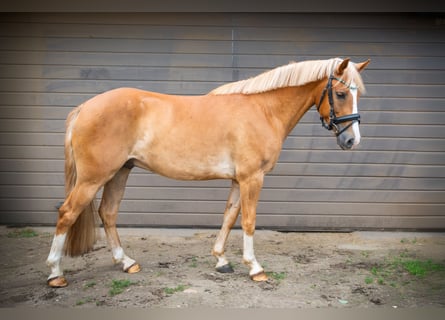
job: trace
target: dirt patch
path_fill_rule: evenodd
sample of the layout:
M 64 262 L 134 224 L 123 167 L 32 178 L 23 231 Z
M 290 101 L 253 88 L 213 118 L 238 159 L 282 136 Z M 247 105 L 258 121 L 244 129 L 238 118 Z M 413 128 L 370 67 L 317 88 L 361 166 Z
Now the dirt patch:
M 71 307 L 75 308 L 118 307 L 174 308 L 179 307 L 220 307 L 243 308 L 258 307 L 303 308 L 333 307 L 337 308 L 360 307 L 445 307 L 445 234 L 364 232 L 348 233 L 285 233 L 259 230 L 255 235 L 256 256 L 270 276 L 268 282 L 256 283 L 249 280 L 247 267 L 241 263 L 242 232 L 235 229 L 230 236 L 227 247 L 227 255 L 236 272 L 229 274 L 218 273 L 214 268 L 216 262 L 210 253 L 218 230 L 148 229 L 120 229 L 121 239 L 127 254 L 137 260 L 142 268 L 141 272 L 131 275 L 123 273 L 119 267 L 113 264 L 110 251 L 103 236 L 96 245 L 94 251 L 77 258 L 63 258 L 63 268 L 69 282 L 68 288 L 54 289 L 45 286 L 49 270 L 45 264 L 52 239 L 53 228 L 14 229 L 2 226 L 0 230 L 0 307 Z

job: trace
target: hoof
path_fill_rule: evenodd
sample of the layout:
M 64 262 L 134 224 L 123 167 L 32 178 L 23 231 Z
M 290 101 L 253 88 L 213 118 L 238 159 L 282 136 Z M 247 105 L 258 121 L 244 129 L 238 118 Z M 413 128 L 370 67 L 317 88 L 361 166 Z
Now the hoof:
M 130 266 L 130 267 L 125 270 L 125 272 L 130 274 L 137 273 L 141 270 L 140 265 L 138 263 L 134 263 L 134 264 Z
M 47 283 L 50 287 L 55 288 L 60 288 L 65 287 L 69 284 L 68 283 L 64 276 L 60 276 L 55 278 L 49 279 L 48 279 Z
M 253 281 L 258 282 L 263 282 L 268 280 L 268 277 L 264 271 L 261 272 L 250 276 L 250 277 Z
M 230 264 L 227 264 L 216 268 L 217 272 L 224 273 L 233 273 L 234 271 L 234 270 Z

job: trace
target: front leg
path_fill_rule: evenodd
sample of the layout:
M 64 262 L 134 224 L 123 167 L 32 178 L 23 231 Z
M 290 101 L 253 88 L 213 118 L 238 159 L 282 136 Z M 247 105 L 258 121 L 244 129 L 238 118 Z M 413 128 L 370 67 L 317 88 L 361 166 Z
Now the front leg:
M 254 234 L 250 235 L 245 231 L 243 237 L 244 248 L 243 255 L 243 260 L 244 264 L 248 265 L 250 269 L 249 274 L 251 279 L 255 281 L 266 281 L 268 280 L 267 276 L 262 267 L 258 262 L 254 254 L 254 246 L 253 235 Z
M 239 214 L 240 210 L 240 195 L 239 184 L 233 180 L 232 184 L 232 188 L 229 196 L 224 214 L 224 221 L 212 251 L 212 254 L 217 258 L 216 271 L 223 273 L 230 273 L 234 271 L 229 262 L 224 255 L 226 242 L 231 229 L 235 223 Z
M 255 230 L 256 216 L 256 208 L 263 183 L 264 173 L 259 173 L 241 182 L 240 183 L 241 206 L 242 216 L 242 227 L 244 232 L 243 241 L 244 246 L 243 249 L 243 261 L 249 268 L 249 274 L 251 279 L 255 281 L 267 281 L 267 276 L 262 267 L 258 262 L 254 254 L 254 243 L 253 238 Z

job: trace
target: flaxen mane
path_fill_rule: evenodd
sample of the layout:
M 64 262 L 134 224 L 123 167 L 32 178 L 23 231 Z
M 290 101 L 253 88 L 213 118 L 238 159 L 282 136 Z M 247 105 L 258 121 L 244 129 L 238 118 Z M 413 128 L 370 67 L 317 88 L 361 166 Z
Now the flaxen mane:
M 328 77 L 337 65 L 342 62 L 342 59 L 336 58 L 326 60 L 317 60 L 298 62 L 292 62 L 288 64 L 265 72 L 257 76 L 248 79 L 230 83 L 221 86 L 211 91 L 210 94 L 215 95 L 234 94 L 238 93 L 245 94 L 254 94 L 269 91 L 280 88 L 292 86 L 299 86 Z M 354 81 L 359 90 L 364 91 L 364 85 L 359 73 L 355 68 L 350 65 L 346 70 L 346 79 L 349 83 Z

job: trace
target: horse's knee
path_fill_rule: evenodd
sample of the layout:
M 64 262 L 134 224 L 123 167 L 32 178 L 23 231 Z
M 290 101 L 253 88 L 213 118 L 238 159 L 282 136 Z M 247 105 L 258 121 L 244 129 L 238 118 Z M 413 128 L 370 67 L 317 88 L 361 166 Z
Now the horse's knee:
M 99 215 L 103 224 L 103 227 L 106 228 L 111 228 L 116 227 L 117 213 L 118 212 L 110 212 L 106 210 L 101 206 L 99 209 Z
M 253 236 L 255 232 L 255 223 L 250 221 L 243 221 L 242 224 L 242 228 L 245 234 L 249 236 Z

